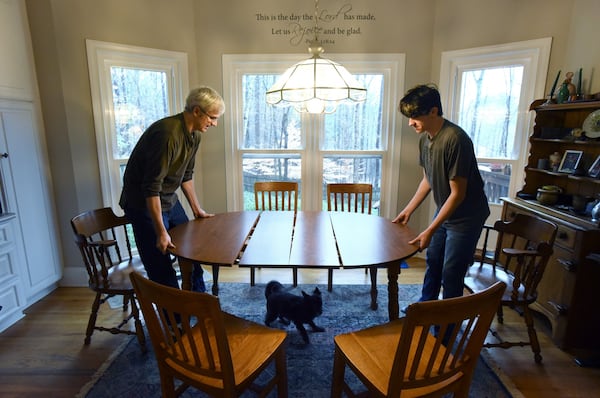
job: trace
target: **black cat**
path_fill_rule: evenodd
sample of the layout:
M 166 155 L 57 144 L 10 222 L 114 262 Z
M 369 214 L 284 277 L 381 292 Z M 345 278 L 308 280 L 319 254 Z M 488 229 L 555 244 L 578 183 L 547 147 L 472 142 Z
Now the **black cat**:
M 265 324 L 269 327 L 271 322 L 278 318 L 287 325 L 292 321 L 300 333 L 305 343 L 309 344 L 309 338 L 306 330 L 304 324 L 309 324 L 313 332 L 323 332 L 325 329 L 316 325 L 312 319 L 322 314 L 322 301 L 320 289 L 316 288 L 310 296 L 302 290 L 302 296 L 298 296 L 284 291 L 283 285 L 277 281 L 270 281 L 265 288 L 265 296 L 267 300 L 267 311 L 265 319 Z

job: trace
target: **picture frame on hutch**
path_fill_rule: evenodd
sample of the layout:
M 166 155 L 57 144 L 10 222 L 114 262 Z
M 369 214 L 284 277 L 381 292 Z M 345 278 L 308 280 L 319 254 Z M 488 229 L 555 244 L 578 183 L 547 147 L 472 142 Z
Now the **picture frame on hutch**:
M 564 154 L 558 169 L 558 172 L 565 173 L 572 173 L 576 170 L 583 155 L 583 151 L 577 150 L 566 150 Z
M 588 175 L 593 178 L 598 178 L 600 175 L 600 155 L 597 156 L 597 157 L 590 167 L 588 171 Z

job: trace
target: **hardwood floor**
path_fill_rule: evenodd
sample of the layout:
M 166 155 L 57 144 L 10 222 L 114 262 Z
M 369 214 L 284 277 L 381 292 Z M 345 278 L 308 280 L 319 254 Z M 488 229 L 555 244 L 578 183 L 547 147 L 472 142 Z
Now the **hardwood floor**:
M 0 334 L 0 395 L 4 398 L 21 397 L 73 397 L 109 356 L 124 340 L 124 336 L 100 332 L 94 333 L 90 346 L 82 345 L 93 294 L 88 288 L 59 288 L 47 297 L 27 309 L 25 318 Z M 550 340 L 545 322 L 540 318 L 536 323 L 542 348 L 543 364 L 536 365 L 529 347 L 506 349 L 486 349 L 496 364 L 524 397 L 583 397 L 600 396 L 600 368 L 581 368 L 574 363 L 572 356 L 556 347 Z M 402 270 L 399 281 L 404 284 L 421 283 L 424 269 L 423 260 L 413 259 L 409 261 L 410 268 Z M 334 271 L 334 284 L 368 283 L 368 277 L 362 269 Z M 522 334 L 521 321 L 516 313 L 507 311 L 504 324 L 497 327 L 506 338 Z M 284 283 L 291 283 L 292 270 L 276 270 L 256 269 L 257 283 L 264 283 L 271 279 L 277 279 Z M 247 282 L 249 278 L 249 269 L 222 268 L 219 278 L 219 282 Z M 327 284 L 327 271 L 299 271 L 299 284 Z M 122 312 L 118 309 L 111 310 L 105 307 L 99 317 L 99 322 L 112 325 L 122 318 Z M 378 274 L 379 283 L 387 283 L 385 270 Z

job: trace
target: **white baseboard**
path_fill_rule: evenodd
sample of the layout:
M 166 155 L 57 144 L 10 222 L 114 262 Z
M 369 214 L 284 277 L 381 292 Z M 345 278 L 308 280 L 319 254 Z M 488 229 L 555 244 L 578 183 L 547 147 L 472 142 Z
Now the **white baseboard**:
M 0 333 L 2 332 L 15 323 L 24 317 L 24 313 L 20 310 L 14 312 L 10 315 L 0 321 Z

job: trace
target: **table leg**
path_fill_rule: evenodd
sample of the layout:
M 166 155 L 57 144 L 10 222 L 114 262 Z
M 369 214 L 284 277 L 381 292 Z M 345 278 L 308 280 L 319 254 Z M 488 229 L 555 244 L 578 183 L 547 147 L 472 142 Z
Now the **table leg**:
M 399 318 L 398 288 L 398 278 L 400 271 L 400 263 L 390 265 L 387 270 L 388 276 L 388 308 L 389 320 L 391 321 Z
M 219 267 L 218 265 L 212 265 L 213 282 L 212 285 L 212 293 L 214 296 L 218 296 L 219 289 L 218 285 Z
M 378 308 L 377 297 L 378 293 L 377 288 L 377 268 L 375 267 L 370 267 L 369 271 L 371 282 L 371 309 L 373 310 L 377 310 Z
M 182 290 L 192 290 L 192 282 L 193 264 L 191 260 L 185 258 L 179 257 L 178 260 L 179 265 L 182 279 L 181 286 Z

